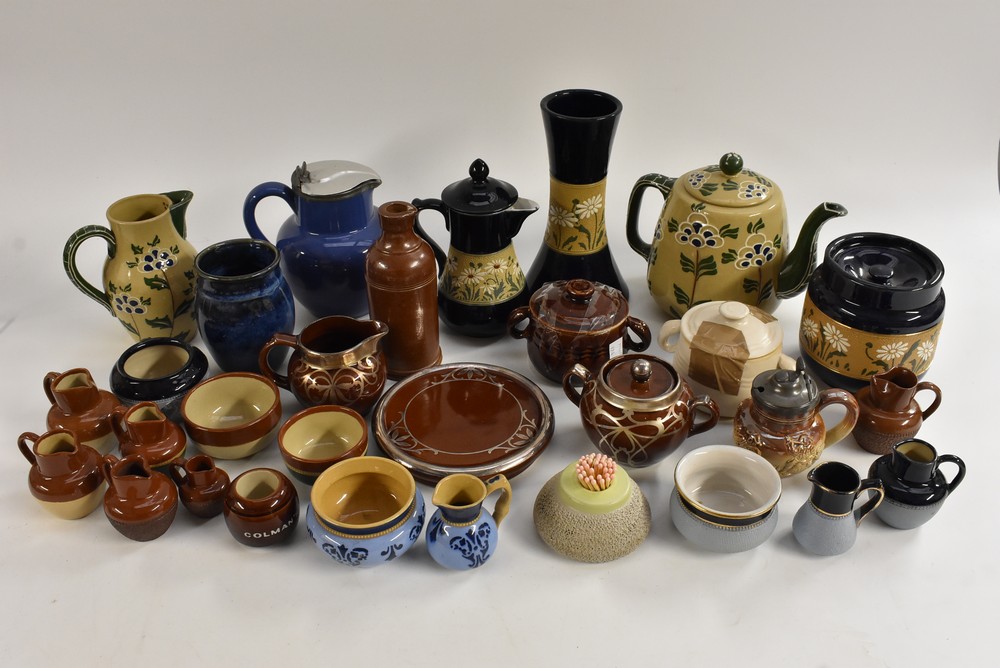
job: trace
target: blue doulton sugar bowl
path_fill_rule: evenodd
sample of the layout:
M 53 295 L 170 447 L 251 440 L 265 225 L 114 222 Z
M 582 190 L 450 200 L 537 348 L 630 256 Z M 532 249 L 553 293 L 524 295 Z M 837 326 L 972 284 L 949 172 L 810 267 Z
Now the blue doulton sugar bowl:
M 366 568 L 377 566 L 395 559 L 407 551 L 421 534 L 425 517 L 425 503 L 410 472 L 395 461 L 379 457 L 365 456 L 336 463 L 321 474 L 313 484 L 306 521 L 309 536 L 323 552 L 335 561 L 346 565 Z

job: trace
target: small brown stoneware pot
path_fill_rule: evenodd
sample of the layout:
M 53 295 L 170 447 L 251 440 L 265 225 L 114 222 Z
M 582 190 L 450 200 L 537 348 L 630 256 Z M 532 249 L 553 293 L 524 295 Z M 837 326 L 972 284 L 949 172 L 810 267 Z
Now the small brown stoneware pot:
M 291 417 L 281 428 L 278 435 L 278 444 L 281 455 L 290 473 L 297 479 L 311 485 L 318 475 L 334 464 L 345 459 L 365 455 L 368 443 L 368 425 L 362 416 L 352 409 L 333 405 L 308 408 Z
M 121 403 L 113 394 L 97 387 L 89 371 L 83 368 L 76 368 L 62 373 L 50 372 L 43 378 L 43 388 L 52 406 L 47 415 L 47 425 L 49 430 L 67 429 L 73 432 L 80 443 L 94 448 L 102 454 L 108 454 L 114 447 L 116 442 L 112 429 L 112 410 Z
M 719 419 L 719 409 L 715 401 L 707 396 L 695 396 L 688 385 L 668 363 L 652 355 L 630 354 L 609 360 L 594 374 L 581 365 L 574 366 L 563 378 L 563 388 L 568 398 L 579 407 L 585 432 L 598 449 L 621 464 L 632 467 L 643 467 L 655 464 L 667 456 L 690 435 L 704 432 L 716 425 Z M 696 421 L 697 412 L 704 414 L 704 419 Z M 577 380 L 583 386 L 577 389 Z
M 63 519 L 79 519 L 91 513 L 102 501 L 106 485 L 101 469 L 102 460 L 99 451 L 78 442 L 74 433 L 63 429 L 56 429 L 39 436 L 30 432 L 22 433 L 18 439 L 19 449 L 31 465 L 28 482 L 31 493 L 45 509 Z
M 881 455 L 891 454 L 895 444 L 912 439 L 918 432 L 922 425 L 940 406 L 942 394 L 938 386 L 928 381 L 920 381 L 915 373 L 907 368 L 899 366 L 871 376 L 868 386 L 861 389 L 855 394 L 860 410 L 860 416 L 852 433 L 857 443 L 868 452 Z M 930 391 L 935 397 L 925 410 L 915 400 L 915 394 L 925 390 Z
M 253 547 L 263 547 L 284 541 L 291 537 L 299 517 L 299 506 L 297 490 L 289 479 L 278 471 L 267 468 L 251 469 L 236 477 L 230 485 L 224 501 L 223 513 L 228 530 L 238 542 Z
M 112 426 L 119 443 L 122 455 L 141 454 L 149 465 L 155 468 L 165 466 L 184 455 L 187 439 L 182 428 L 168 419 L 156 403 L 150 402 L 141 402 L 129 408 L 122 406 L 116 407 L 112 415 Z
M 170 476 L 177 485 L 181 503 L 193 514 L 202 518 L 209 518 L 217 516 L 222 512 L 226 494 L 230 485 L 230 478 L 224 470 L 216 466 L 212 458 L 207 455 L 199 454 L 187 459 L 176 460 L 169 465 Z
M 557 281 L 544 285 L 533 294 L 528 305 L 514 309 L 508 319 L 508 332 L 514 339 L 527 339 L 528 357 L 537 370 L 551 380 L 561 383 L 565 374 L 577 363 L 595 373 L 607 360 L 628 351 L 640 352 L 648 348 L 652 334 L 644 321 L 628 315 L 628 302 L 620 291 L 603 284 L 580 279 L 567 281 Z
M 175 518 L 178 504 L 178 493 L 172 481 L 164 474 L 153 470 L 141 455 L 135 454 L 119 459 L 111 455 L 105 457 L 102 468 L 110 487 L 104 495 L 104 511 L 111 525 L 124 536 L 134 541 L 150 541 L 164 534 Z
M 181 404 L 181 413 L 189 436 L 201 451 L 216 459 L 238 459 L 251 456 L 270 444 L 276 434 L 282 411 L 278 387 L 269 380 L 257 374 L 234 372 L 223 374 L 204 380 L 189 392 Z

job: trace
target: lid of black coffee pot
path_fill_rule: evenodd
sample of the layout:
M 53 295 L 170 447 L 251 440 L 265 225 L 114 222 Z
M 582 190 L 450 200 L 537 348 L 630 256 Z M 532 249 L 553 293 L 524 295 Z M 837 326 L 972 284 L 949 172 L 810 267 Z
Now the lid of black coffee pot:
M 489 168 L 486 162 L 477 158 L 469 167 L 469 178 L 454 182 L 442 190 L 441 200 L 452 210 L 470 214 L 488 214 L 503 211 L 510 208 L 518 199 L 518 192 L 510 183 L 489 177 Z
M 815 381 L 805 370 L 803 358 L 799 357 L 796 363 L 796 370 L 773 369 L 758 374 L 754 379 L 751 391 L 752 400 L 759 409 L 773 417 L 789 419 L 803 417 L 813 412 L 818 404 L 820 391 Z

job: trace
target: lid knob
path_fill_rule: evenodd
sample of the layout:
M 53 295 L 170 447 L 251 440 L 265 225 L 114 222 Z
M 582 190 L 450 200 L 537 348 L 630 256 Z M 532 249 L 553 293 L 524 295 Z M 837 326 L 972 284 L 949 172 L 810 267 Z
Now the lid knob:
M 731 152 L 723 155 L 719 162 L 720 169 L 728 176 L 733 176 L 740 173 L 743 168 L 743 159 L 739 154 Z
M 474 185 L 481 186 L 486 184 L 489 173 L 489 169 L 487 163 L 479 157 L 470 165 L 469 172 L 470 177 Z
M 893 269 L 891 266 L 884 264 L 877 264 L 869 267 L 869 275 L 872 280 L 880 284 L 887 284 L 893 275 Z
M 632 377 L 635 382 L 642 383 L 648 382 L 652 374 L 652 366 L 648 359 L 638 359 L 633 362 L 630 369 Z
M 594 287 L 593 283 L 584 279 L 572 279 L 566 285 L 566 297 L 571 301 L 578 303 L 585 303 L 590 301 L 594 293 Z
M 750 315 L 749 307 L 745 303 L 732 301 L 730 302 L 726 302 L 721 305 L 719 311 L 722 316 L 728 320 L 738 321 L 743 319 Z

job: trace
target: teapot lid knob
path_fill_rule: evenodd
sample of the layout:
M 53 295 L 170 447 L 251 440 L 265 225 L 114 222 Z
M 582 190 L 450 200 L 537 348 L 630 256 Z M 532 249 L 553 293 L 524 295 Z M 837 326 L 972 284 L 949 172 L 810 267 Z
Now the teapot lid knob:
M 719 165 L 720 169 L 728 176 L 733 176 L 740 173 L 743 168 L 743 159 L 738 153 L 730 152 L 724 155 L 720 158 Z
M 652 374 L 652 366 L 648 359 L 637 359 L 632 364 L 630 370 L 632 377 L 635 382 L 643 383 L 648 382 Z
M 480 185 L 484 185 L 487 181 L 489 174 L 489 169 L 487 163 L 479 157 L 470 165 L 469 174 L 473 184 Z

